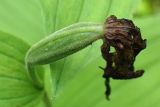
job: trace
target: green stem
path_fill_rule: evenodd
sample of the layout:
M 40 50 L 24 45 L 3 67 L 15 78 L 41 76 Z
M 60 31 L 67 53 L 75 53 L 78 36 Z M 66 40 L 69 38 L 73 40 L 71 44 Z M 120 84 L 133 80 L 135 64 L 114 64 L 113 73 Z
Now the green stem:
M 47 107 L 53 107 L 53 105 L 51 101 L 45 92 L 44 95 L 43 100 L 46 106 Z

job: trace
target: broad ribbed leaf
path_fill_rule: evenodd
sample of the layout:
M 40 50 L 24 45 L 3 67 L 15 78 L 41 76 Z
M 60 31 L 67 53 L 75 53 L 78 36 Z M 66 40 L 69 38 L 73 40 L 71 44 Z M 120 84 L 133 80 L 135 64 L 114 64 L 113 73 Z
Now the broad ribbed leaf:
M 45 35 L 44 17 L 43 17 L 41 8 L 39 2 L 36 0 L 13 0 L 15 1 L 9 0 L 0 0 L 0 29 L 3 31 L 8 32 L 18 37 L 22 38 L 22 39 L 30 44 L 32 44 L 44 37 Z
M 0 31 L 0 74 L 0 107 L 36 107 L 40 102 L 42 105 L 43 101 L 42 100 L 43 92 L 34 88 L 34 87 L 26 74 L 26 71 L 24 62 L 24 58 L 25 54 L 29 47 L 30 46 L 22 41 L 23 40 L 18 39 L 12 35 L 5 33 Z

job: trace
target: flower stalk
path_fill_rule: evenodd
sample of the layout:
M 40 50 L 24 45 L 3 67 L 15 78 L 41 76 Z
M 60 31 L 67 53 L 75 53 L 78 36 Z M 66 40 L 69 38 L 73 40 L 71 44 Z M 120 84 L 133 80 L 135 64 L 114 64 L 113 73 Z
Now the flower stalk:
M 89 45 L 90 45 L 95 41 L 99 39 L 102 39 L 103 37 L 104 32 L 103 31 L 103 26 L 102 24 L 86 23 L 76 23 L 78 24 L 74 24 L 62 29 L 57 31 L 38 42 L 31 47 L 27 53 L 25 58 L 26 64 L 28 71 L 28 73 L 32 80 L 35 86 L 41 88 L 43 87 L 43 83 L 39 77 L 35 69 L 35 66 L 39 65 L 48 64 L 52 62 L 56 61 L 74 53 L 84 48 Z

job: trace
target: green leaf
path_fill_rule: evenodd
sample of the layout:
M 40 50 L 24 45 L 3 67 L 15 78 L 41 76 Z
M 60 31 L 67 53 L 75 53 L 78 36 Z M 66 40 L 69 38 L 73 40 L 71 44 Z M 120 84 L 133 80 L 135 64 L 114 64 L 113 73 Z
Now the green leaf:
M 34 107 L 42 101 L 43 91 L 35 89 L 32 84 L 27 75 L 26 76 L 26 71 L 25 67 L 24 58 L 25 54 L 29 47 L 30 46 L 22 41 L 23 40 L 18 39 L 12 35 L 10 34 L 5 33 L 1 31 L 0 32 L 0 75 L 0 85 L 1 83 L 0 90 L 0 106 L 3 107 L 27 107 Z
M 7 0 L 1 0 L 0 3 L 0 26 L 1 24 L 0 29 L 3 31 L 8 32 L 22 39 L 27 42 L 27 43 L 32 44 L 36 42 L 42 38 L 46 35 L 44 23 L 44 19 L 41 10 L 42 12 L 42 10 L 38 1 L 36 0 L 13 0 L 15 1 Z
M 141 27 L 142 35 L 145 35 L 143 36 L 149 39 L 153 39 L 157 37 L 157 38 L 160 36 L 158 36 L 160 32 L 159 33 L 159 28 L 160 24 L 159 26 L 160 20 L 160 12 L 159 14 L 151 15 L 152 16 L 147 16 L 139 18 L 135 18 L 135 21 L 138 27 L 139 25 L 140 29 Z

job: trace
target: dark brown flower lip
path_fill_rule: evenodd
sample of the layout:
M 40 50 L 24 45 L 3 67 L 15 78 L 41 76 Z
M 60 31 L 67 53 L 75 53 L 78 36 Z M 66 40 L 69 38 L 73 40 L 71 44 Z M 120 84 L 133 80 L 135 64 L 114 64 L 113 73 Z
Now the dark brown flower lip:
M 110 15 L 112 16 L 108 17 L 104 25 L 104 32 L 105 30 L 103 42 L 101 49 L 102 55 L 106 62 L 106 66 L 107 67 L 103 68 L 104 72 L 103 77 L 107 80 L 105 81 L 106 89 L 106 96 L 108 100 L 111 92 L 110 93 L 111 89 L 110 87 L 109 80 L 110 78 L 114 79 L 123 80 L 131 79 L 140 77 L 143 75 L 144 71 L 145 70 L 139 70 L 135 71 L 134 68 L 134 62 L 136 58 L 136 57 L 140 52 L 141 51 L 146 48 L 146 39 L 143 40 L 141 36 L 140 29 L 136 26 L 134 24 L 131 20 L 127 19 L 117 19 L 116 16 Z M 110 50 L 111 46 L 115 48 L 115 52 L 112 52 L 111 54 Z

